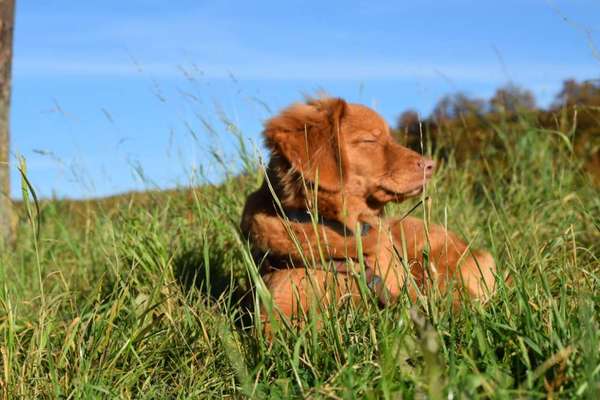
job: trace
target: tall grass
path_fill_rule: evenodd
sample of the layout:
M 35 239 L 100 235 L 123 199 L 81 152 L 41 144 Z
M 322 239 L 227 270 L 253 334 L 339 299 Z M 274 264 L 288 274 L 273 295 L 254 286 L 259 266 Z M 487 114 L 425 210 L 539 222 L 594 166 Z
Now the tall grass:
M 571 151 L 568 135 L 552 134 L 522 120 L 518 126 L 496 128 L 497 144 L 457 166 L 452 155 L 441 165 L 429 189 L 431 222 L 444 223 L 478 247 L 492 251 L 499 265 L 499 291 L 487 306 L 467 303 L 454 314 L 447 299 L 437 296 L 413 306 L 406 300 L 384 310 L 367 301 L 360 307 L 350 306 L 327 310 L 321 329 L 311 322 L 299 330 L 282 328 L 271 343 L 249 324 L 237 303 L 240 293 L 260 284 L 245 244 L 239 236 L 237 225 L 246 195 L 257 188 L 262 178 L 256 161 L 244 150 L 242 158 L 247 174 L 226 180 L 222 185 L 197 187 L 168 192 L 149 192 L 97 201 L 42 201 L 39 227 L 35 219 L 35 208 L 23 206 L 16 248 L 4 248 L 0 256 L 0 392 L 3 398 L 214 398 L 226 397 L 411 398 L 489 398 L 598 397 L 600 393 L 600 193 L 582 172 L 580 162 Z M 413 203 L 390 207 L 389 214 L 402 215 Z M 505 275 L 511 276 L 511 284 L 502 283 Z

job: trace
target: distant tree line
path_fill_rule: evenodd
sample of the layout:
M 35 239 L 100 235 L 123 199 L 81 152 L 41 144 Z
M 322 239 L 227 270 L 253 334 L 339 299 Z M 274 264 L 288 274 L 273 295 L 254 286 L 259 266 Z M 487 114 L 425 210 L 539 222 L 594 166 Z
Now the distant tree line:
M 498 130 L 510 133 L 523 124 L 540 130 L 540 134 L 553 134 L 559 132 L 567 137 L 572 144 L 575 154 L 582 159 L 584 167 L 600 179 L 600 79 L 580 82 L 570 79 L 563 82 L 562 88 L 550 106 L 545 109 L 539 108 L 532 92 L 513 84 L 508 84 L 497 89 L 493 96 L 488 100 L 470 97 L 460 92 L 444 96 L 438 101 L 430 115 L 422 118 L 414 110 L 407 110 L 400 115 L 395 132 L 402 142 L 417 150 L 430 148 L 443 158 L 452 152 L 458 162 L 478 157 L 486 146 L 497 147 L 500 155 L 507 141 L 498 137 Z

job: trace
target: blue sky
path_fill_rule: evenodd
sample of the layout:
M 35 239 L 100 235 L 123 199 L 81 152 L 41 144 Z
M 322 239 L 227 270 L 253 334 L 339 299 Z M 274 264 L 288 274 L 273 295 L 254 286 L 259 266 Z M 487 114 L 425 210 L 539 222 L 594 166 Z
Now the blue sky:
M 549 104 L 564 78 L 589 79 L 600 77 L 600 59 L 594 57 L 594 46 L 600 46 L 600 2 L 589 0 L 554 1 L 534 0 L 476 1 L 459 0 L 383 1 L 170 1 L 106 0 L 101 2 L 56 0 L 46 1 L 20 0 L 17 7 L 13 72 L 12 151 L 27 158 L 29 177 L 40 196 L 91 197 L 151 187 L 169 187 L 188 184 L 192 176 L 204 175 L 208 180 L 217 181 L 224 170 L 210 153 L 221 151 L 225 166 L 236 169 L 235 143 L 230 123 L 237 125 L 251 146 L 260 147 L 261 122 L 286 105 L 318 90 L 376 107 L 391 124 L 404 109 L 413 108 L 426 115 L 442 94 L 461 90 L 472 96 L 489 97 L 498 86 L 510 81 L 532 89 L 541 105 Z M 12 193 L 18 198 L 21 184 L 14 167 Z

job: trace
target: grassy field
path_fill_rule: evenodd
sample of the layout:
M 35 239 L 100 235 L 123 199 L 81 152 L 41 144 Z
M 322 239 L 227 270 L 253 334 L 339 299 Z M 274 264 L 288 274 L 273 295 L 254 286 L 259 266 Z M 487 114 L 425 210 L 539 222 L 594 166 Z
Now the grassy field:
M 2 398 L 219 398 L 223 397 L 408 398 L 600 398 L 600 192 L 582 171 L 582 161 L 571 151 L 572 136 L 540 129 L 524 120 L 514 124 L 494 126 L 495 143 L 457 165 L 452 154 L 442 163 L 426 195 L 432 196 L 430 221 L 446 224 L 477 246 L 489 249 L 497 259 L 500 273 L 512 276 L 511 285 L 500 284 L 499 292 L 486 307 L 467 303 L 457 313 L 451 313 L 448 299 L 434 295 L 427 301 L 412 306 L 404 299 L 394 307 L 380 309 L 367 297 L 363 307 L 328 310 L 322 330 L 309 323 L 303 331 L 283 330 L 269 343 L 254 328 L 241 329 L 237 293 L 255 285 L 255 268 L 236 229 L 245 197 L 261 183 L 261 173 L 252 170 L 219 186 L 164 192 L 149 192 L 87 202 L 41 201 L 39 223 L 34 203 L 21 204 L 17 244 L 0 253 L 0 391 Z M 389 209 L 391 215 L 402 215 L 416 200 Z M 423 215 L 422 207 L 414 215 Z

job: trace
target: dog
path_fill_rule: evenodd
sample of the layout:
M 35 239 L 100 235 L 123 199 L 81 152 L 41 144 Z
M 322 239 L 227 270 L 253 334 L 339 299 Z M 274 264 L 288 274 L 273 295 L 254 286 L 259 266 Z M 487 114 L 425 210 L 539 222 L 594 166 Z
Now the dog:
M 342 98 L 316 98 L 292 105 L 265 123 L 263 134 L 271 156 L 262 186 L 247 198 L 241 221 L 241 231 L 248 241 L 264 282 L 272 297 L 273 304 L 285 319 L 295 319 L 312 307 L 324 307 L 346 298 L 356 302 L 361 298 L 356 276 L 362 275 L 383 305 L 396 301 L 405 290 L 412 301 L 435 285 L 442 293 L 451 290 L 455 304 L 463 296 L 485 302 L 495 291 L 495 261 L 488 252 L 471 250 L 468 245 L 455 234 L 438 225 L 426 225 L 421 219 L 410 217 L 398 219 L 384 217 L 384 205 L 420 195 L 436 168 L 433 161 L 395 142 L 385 121 L 377 112 L 363 105 L 346 103 Z

